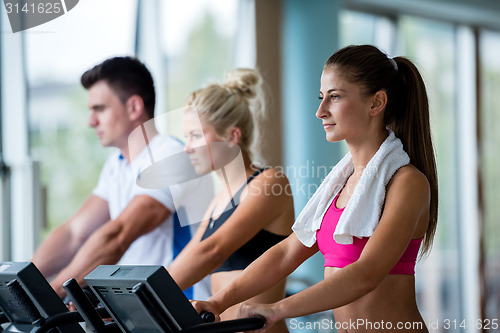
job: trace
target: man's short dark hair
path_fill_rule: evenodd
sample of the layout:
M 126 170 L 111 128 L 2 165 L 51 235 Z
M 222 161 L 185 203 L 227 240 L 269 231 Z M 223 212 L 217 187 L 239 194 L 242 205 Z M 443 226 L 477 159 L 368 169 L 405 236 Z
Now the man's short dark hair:
M 154 118 L 155 96 L 155 91 L 153 79 L 149 71 L 144 64 L 137 59 L 132 57 L 115 57 L 106 60 L 102 63 L 86 71 L 81 77 L 81 83 L 85 89 L 88 89 L 99 81 L 104 80 L 118 96 L 123 104 L 133 95 L 139 95 L 143 100 L 146 112 L 150 118 Z

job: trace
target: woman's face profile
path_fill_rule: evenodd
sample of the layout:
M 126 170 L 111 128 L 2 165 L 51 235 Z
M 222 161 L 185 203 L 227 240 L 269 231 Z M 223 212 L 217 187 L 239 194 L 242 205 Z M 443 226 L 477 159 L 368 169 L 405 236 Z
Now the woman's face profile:
M 184 113 L 183 120 L 183 124 L 184 134 L 186 138 L 186 143 L 184 150 L 188 155 L 191 163 L 195 169 L 196 174 L 207 174 L 213 170 L 213 165 L 208 147 L 209 143 L 213 140 L 213 127 L 210 131 L 211 126 L 207 127 L 208 126 L 203 127 L 197 112 L 192 110 L 188 110 Z

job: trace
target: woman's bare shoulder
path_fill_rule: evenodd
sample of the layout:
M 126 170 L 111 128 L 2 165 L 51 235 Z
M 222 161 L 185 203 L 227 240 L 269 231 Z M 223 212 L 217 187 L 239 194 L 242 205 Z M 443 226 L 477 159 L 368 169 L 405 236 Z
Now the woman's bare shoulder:
M 288 178 L 287 177 L 283 170 L 279 168 L 266 168 L 258 175 L 255 178 L 251 183 L 256 182 L 255 184 L 263 185 L 270 186 L 268 185 L 278 184 L 285 185 L 289 184 Z
M 419 169 L 412 165 L 406 165 L 397 170 L 391 179 L 387 187 L 387 194 L 394 194 L 399 196 L 405 193 L 410 194 L 415 197 L 419 197 L 426 198 L 430 196 L 430 186 L 429 182 L 427 178 Z

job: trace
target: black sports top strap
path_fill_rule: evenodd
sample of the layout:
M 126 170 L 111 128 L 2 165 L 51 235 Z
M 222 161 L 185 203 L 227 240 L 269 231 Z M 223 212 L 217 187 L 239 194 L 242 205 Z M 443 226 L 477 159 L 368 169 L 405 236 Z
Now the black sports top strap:
M 228 212 L 227 211 L 232 209 L 233 210 L 239 205 L 235 203 L 238 202 L 239 204 L 239 200 L 242 192 L 246 186 L 247 185 L 256 177 L 265 170 L 268 168 L 261 168 L 253 173 L 247 180 L 245 184 L 235 193 L 233 197 L 231 197 L 230 201 L 226 206 L 224 210 L 224 212 Z M 210 225 L 213 225 L 213 218 L 212 218 L 215 208 L 213 209 L 210 215 Z M 221 215 L 218 219 L 222 218 L 222 213 Z M 203 237 L 202 239 L 203 239 L 207 237 Z
M 267 250 L 285 238 L 287 236 L 278 235 L 265 230 L 260 230 L 254 237 L 236 251 L 220 266 L 213 272 L 239 270 L 243 269 Z M 202 241 L 207 238 L 217 231 L 218 228 L 224 224 L 236 209 L 238 205 L 232 205 L 229 203 L 224 212 L 216 219 L 210 218 L 210 222 L 202 237 Z M 265 170 L 266 169 L 259 169 L 247 179 L 247 184 Z M 245 183 L 235 194 L 233 198 L 238 202 L 242 192 L 246 185 Z

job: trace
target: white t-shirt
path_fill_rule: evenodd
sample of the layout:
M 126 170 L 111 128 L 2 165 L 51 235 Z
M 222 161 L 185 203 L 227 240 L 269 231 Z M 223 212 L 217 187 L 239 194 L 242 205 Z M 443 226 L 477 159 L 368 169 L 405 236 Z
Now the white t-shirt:
M 192 172 L 186 177 L 190 180 L 183 183 L 170 185 L 165 180 L 169 179 L 165 174 L 165 167 L 168 175 L 173 173 L 177 175 L 187 173 L 187 165 L 178 161 L 178 157 L 183 155 L 183 143 L 171 137 L 155 135 L 146 147 L 130 163 L 118 152 L 109 157 L 105 163 L 93 194 L 100 197 L 108 202 L 111 219 L 116 219 L 134 197 L 138 195 L 148 195 L 162 204 L 172 213 L 163 223 L 153 230 L 135 240 L 121 258 L 118 264 L 125 265 L 162 265 L 167 267 L 189 241 L 196 230 L 203 215 L 214 195 L 213 181 L 207 177 L 197 177 L 193 179 Z M 187 298 L 200 299 L 205 299 L 209 297 L 210 289 L 208 277 L 194 286 L 194 291 L 186 291 Z M 144 178 L 155 181 L 138 186 Z M 154 172 L 147 174 L 142 175 L 146 169 Z M 191 220 L 187 219 L 186 211 L 190 212 Z M 175 196 L 171 195 L 174 188 Z

